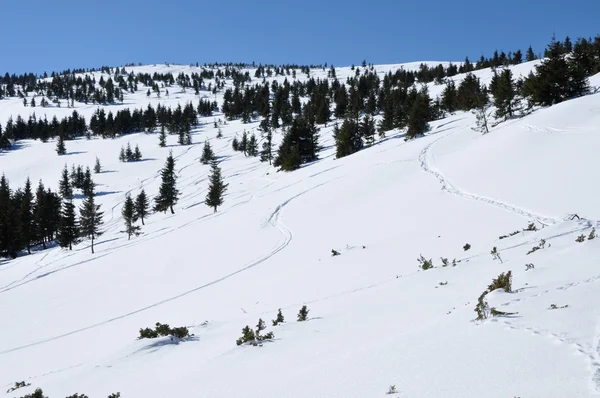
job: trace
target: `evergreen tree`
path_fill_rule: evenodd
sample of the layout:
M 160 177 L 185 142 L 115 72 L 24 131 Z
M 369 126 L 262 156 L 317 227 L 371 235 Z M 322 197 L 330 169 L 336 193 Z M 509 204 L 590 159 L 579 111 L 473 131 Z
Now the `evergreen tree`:
M 205 165 L 211 163 L 211 161 L 215 159 L 215 156 L 212 150 L 210 143 L 206 140 L 205 142 L 202 155 L 200 159 L 200 162 Z
M 516 88 L 515 83 L 512 78 L 512 73 L 510 69 L 503 69 L 499 75 L 495 72 L 490 85 L 490 90 L 494 100 L 494 105 L 497 109 L 495 115 L 495 117 L 499 119 L 503 118 L 505 119 L 513 116 L 516 93 Z
M 136 215 L 135 206 L 134 202 L 128 193 L 122 210 L 122 214 L 125 224 L 125 231 L 122 231 L 128 234 L 128 239 L 129 241 L 132 235 L 138 236 L 140 232 L 141 227 L 134 224 L 136 220 Z
M 66 148 L 63 135 L 59 133 L 56 147 L 56 151 L 59 156 L 67 154 L 66 153 Z
M 75 207 L 71 197 L 64 199 L 60 216 L 60 221 L 58 233 L 58 242 L 60 247 L 72 249 L 72 244 L 77 242 L 77 238 L 79 235 L 79 230 L 75 212 Z
M 271 166 L 272 162 L 272 157 L 273 159 L 272 150 L 272 133 L 270 127 L 266 132 L 262 146 L 262 150 L 260 153 L 260 158 L 261 162 L 266 162 L 267 160 Z
M 33 209 L 34 204 L 33 201 L 33 195 L 29 178 L 27 178 L 24 189 L 20 198 L 19 219 L 21 245 L 26 247 L 29 254 L 31 254 L 31 246 L 35 239 L 35 227 Z
M 409 139 L 414 138 L 428 130 L 428 122 L 431 116 L 430 103 L 430 98 L 428 94 L 426 86 L 421 90 L 418 94 L 412 106 L 409 114 L 407 136 Z
M 238 137 L 234 137 L 232 141 L 232 149 L 235 151 L 239 151 L 239 142 L 237 138 Z
M 161 129 L 159 136 L 159 147 L 161 147 L 161 148 L 166 146 L 166 134 L 164 124 L 163 126 L 162 124 Z
M 63 169 L 61 179 L 59 182 L 59 192 L 62 198 L 65 199 L 70 199 L 73 195 L 73 189 L 71 183 L 69 179 L 69 174 L 68 169 L 66 163 Z
M 489 108 L 491 106 L 488 100 L 483 101 L 482 99 L 474 111 L 477 120 L 476 125 L 476 130 L 479 131 L 483 134 L 489 133 L 488 121 L 490 116 Z M 487 93 L 485 98 L 487 99 Z
M 535 88 L 532 94 L 532 102 L 544 106 L 549 106 L 553 104 L 559 103 L 571 97 L 570 86 L 570 73 L 569 66 L 563 52 L 562 44 L 553 37 L 546 51 L 547 56 L 540 64 L 536 66 L 535 83 Z
M 537 58 L 534 53 L 531 46 L 530 45 L 526 53 L 526 61 L 529 62 L 536 60 Z
M 318 141 L 319 137 L 318 130 L 314 124 L 301 115 L 292 120 L 292 124 L 284 136 L 275 160 L 274 165 L 286 171 L 291 171 L 299 168 L 302 163 L 316 160 L 318 157 L 319 146 Z
M 213 160 L 211 164 L 211 174 L 209 177 L 209 186 L 207 195 L 205 201 L 206 205 L 213 208 L 215 213 L 217 211 L 217 207 L 223 205 L 223 197 L 227 189 L 228 184 L 224 184 L 223 178 L 221 174 L 221 169 L 220 169 L 216 160 Z
M 125 158 L 127 162 L 130 162 L 134 160 L 134 155 L 129 142 L 128 141 L 125 151 Z
M 82 236 L 86 236 L 91 238 L 91 251 L 94 255 L 94 241 L 97 236 L 101 235 L 100 226 L 103 222 L 103 212 L 100 211 L 100 205 L 96 205 L 94 199 L 94 192 L 90 191 L 84 200 L 80 209 L 80 231 Z
M 442 94 L 441 105 L 443 110 L 449 113 L 456 111 L 457 107 L 457 92 L 455 84 L 453 80 L 449 80 L 447 83 L 445 88 Z
M 458 89 L 457 96 L 457 108 L 466 111 L 476 108 L 484 101 L 483 97 L 488 95 L 483 93 L 485 88 L 474 74 L 469 73 L 461 83 Z
M 162 180 L 158 196 L 154 199 L 155 201 L 154 211 L 166 213 L 170 208 L 171 213 L 174 214 L 173 206 L 177 203 L 179 192 L 176 187 L 175 161 L 171 151 L 167 158 L 165 166 L 161 171 L 161 180 Z
M 96 157 L 95 165 L 94 168 L 94 172 L 97 174 L 101 173 L 102 168 L 101 165 L 100 161 L 98 157 Z
M 245 156 L 246 154 L 247 156 L 248 139 L 247 132 L 244 130 L 239 146 L 239 151 L 243 152 Z
M 248 156 L 255 157 L 258 155 L 258 145 L 257 140 L 255 134 L 251 134 L 250 139 L 248 141 L 247 148 L 247 152 Z
M 145 225 L 144 219 L 146 218 L 149 212 L 149 204 L 147 196 L 143 188 L 136 198 L 135 203 L 135 218 L 140 219 L 143 225 Z
M 353 154 L 363 148 L 363 143 L 360 134 L 358 126 L 354 119 L 345 119 L 340 129 L 337 124 L 334 127 L 333 135 L 336 143 L 336 157 L 339 158 Z
M 124 147 L 121 147 L 120 153 L 119 155 L 119 159 L 121 162 L 125 162 L 127 160 Z
M 142 158 L 142 154 L 140 150 L 138 145 L 136 144 L 132 157 L 134 161 L 140 161 Z
M 19 251 L 18 233 L 14 233 L 18 230 L 18 221 L 12 196 L 8 181 L 3 174 L 0 180 L 0 255 L 16 258 Z
M 359 132 L 366 145 L 369 146 L 373 145 L 375 138 L 376 127 L 375 126 L 375 122 L 373 118 L 367 114 L 366 114 L 363 119 L 359 125 Z

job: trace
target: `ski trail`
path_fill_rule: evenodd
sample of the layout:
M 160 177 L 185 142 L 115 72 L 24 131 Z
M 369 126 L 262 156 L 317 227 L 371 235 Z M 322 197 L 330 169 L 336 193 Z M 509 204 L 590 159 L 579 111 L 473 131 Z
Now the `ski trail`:
M 461 197 L 486 203 L 498 207 L 502 209 L 522 216 L 529 219 L 533 219 L 542 224 L 547 225 L 557 224 L 562 219 L 541 215 L 529 210 L 525 209 L 497 200 L 466 192 L 456 187 L 439 171 L 435 168 L 429 158 L 429 153 L 434 144 L 449 135 L 449 134 L 435 140 L 426 146 L 420 153 L 418 158 L 421 169 L 426 172 L 432 175 L 439 181 L 442 186 L 442 190 L 446 191 L 451 194 Z
M 596 393 L 600 394 L 600 321 L 597 327 L 596 334 L 594 338 L 594 344 L 591 361 L 592 380 L 592 388 Z
M 291 230 L 285 226 L 281 220 L 281 212 L 291 201 L 303 195 L 336 179 L 316 185 L 309 189 L 299 193 L 291 197 L 280 204 L 276 208 L 268 217 L 264 226 L 269 226 L 279 231 L 283 237 L 270 252 L 246 264 L 239 269 L 214 280 L 201 285 L 197 287 L 130 312 L 99 322 L 65 333 L 19 346 L 0 351 L 0 355 L 4 355 L 10 353 L 54 341 L 79 333 L 104 325 L 123 319 L 173 301 L 198 291 L 217 284 L 263 263 L 287 247 L 293 238 L 293 234 Z

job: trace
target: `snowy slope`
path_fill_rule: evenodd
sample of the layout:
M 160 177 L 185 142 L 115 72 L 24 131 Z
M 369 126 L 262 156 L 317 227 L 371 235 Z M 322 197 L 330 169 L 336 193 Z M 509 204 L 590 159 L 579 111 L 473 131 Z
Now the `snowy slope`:
M 244 125 L 236 120 L 223 127 L 224 139 L 217 139 L 212 116 L 193 135 L 194 146 L 176 146 L 176 137 L 169 137 L 169 148 L 158 148 L 156 134 L 137 134 L 115 139 L 67 142 L 68 156 L 57 157 L 53 143 L 23 142 L 23 149 L 0 154 L 0 169 L 16 188 L 27 178 L 55 187 L 65 162 L 92 166 L 97 155 L 107 171 L 94 177 L 106 222 L 93 257 L 85 240 L 70 252 L 56 248 L 0 263 L 0 317 L 3 321 L 0 343 L 0 383 L 5 390 L 22 379 L 33 385 L 5 396 L 21 396 L 39 386 L 52 398 L 80 392 L 98 398 L 120 390 L 122 397 L 200 396 L 205 397 L 380 397 L 394 384 L 400 397 L 600 397 L 600 239 L 576 243 L 576 237 L 599 228 L 597 152 L 600 93 L 534 112 L 529 116 L 500 124 L 484 136 L 472 130 L 475 116 L 463 112 L 433 123 L 427 136 L 407 143 L 398 130 L 357 154 L 336 161 L 331 125 L 321 130 L 320 160 L 292 173 L 277 173 L 273 168 L 231 150 L 231 140 L 245 129 L 255 131 L 258 123 Z M 170 149 L 176 157 L 181 195 L 175 215 L 153 214 L 139 237 L 129 241 L 122 231 L 121 207 L 126 193 L 137 194 L 143 186 L 151 197 L 158 191 L 158 173 Z M 208 138 L 219 156 L 229 190 L 218 214 L 203 204 L 209 168 L 198 162 L 204 140 Z M 491 306 L 517 315 L 473 323 L 475 302 L 494 277 L 512 269 L 514 294 L 495 291 L 487 296 Z M 195 337 L 183 341 L 137 340 L 138 330 L 158 322 L 189 326 Z M 243 325 L 255 325 L 261 316 L 276 338 L 260 347 L 235 346 Z M 146 161 L 126 164 L 118 162 L 118 150 L 125 143 L 139 144 Z M 17 100 L 1 100 L 0 122 L 32 111 Z M 194 66 L 136 66 L 133 71 L 190 73 Z M 125 98 L 125 106 L 110 106 L 111 110 L 148 104 L 144 88 Z M 172 91 L 166 106 L 198 98 L 191 92 Z M 533 220 L 540 229 L 501 240 L 497 237 L 524 228 Z M 433 259 L 435 269 L 420 272 L 416 259 L 420 254 Z M 296 322 L 296 313 L 304 303 L 310 308 L 309 322 Z M 288 321 L 281 326 L 269 327 L 280 307 Z M 89 118 L 97 107 L 76 104 L 77 111 Z M 536 63 L 514 66 L 515 75 L 528 73 Z M 460 261 L 456 267 L 441 267 L 440 256 Z M 530 255 L 525 254 L 543 238 L 547 247 Z M 348 68 L 336 69 L 340 81 L 355 73 Z M 73 110 L 49 108 L 44 112 L 65 116 Z M 501 253 L 503 264 L 488 254 L 494 245 Z M 491 70 L 475 72 L 487 84 Z M 382 74 L 401 65 L 376 66 Z M 570 213 L 579 213 L 583 220 L 569 220 Z M 326 77 L 326 71 L 312 71 L 311 76 Z M 430 84 L 433 97 L 443 88 Z M 550 304 L 569 307 L 550 311 Z M 526 263 L 535 263 L 535 268 L 525 272 Z M 465 252 L 462 248 L 467 241 L 473 248 Z M 342 255 L 330 257 L 332 248 Z M 591 84 L 600 85 L 597 75 Z

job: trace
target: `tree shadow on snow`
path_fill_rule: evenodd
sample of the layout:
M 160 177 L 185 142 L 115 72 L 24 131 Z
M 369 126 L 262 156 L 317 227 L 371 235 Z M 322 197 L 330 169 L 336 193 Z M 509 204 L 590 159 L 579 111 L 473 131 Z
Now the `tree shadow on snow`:
M 192 335 L 183 339 L 175 337 L 165 337 L 151 340 L 155 340 L 149 344 L 141 348 L 136 351 L 138 353 L 152 353 L 157 351 L 166 346 L 176 346 L 182 343 L 193 341 L 198 341 L 201 339 L 197 336 Z
M 68 152 L 64 155 L 67 156 L 72 155 L 76 155 L 88 153 L 87 151 L 76 151 L 72 152 Z

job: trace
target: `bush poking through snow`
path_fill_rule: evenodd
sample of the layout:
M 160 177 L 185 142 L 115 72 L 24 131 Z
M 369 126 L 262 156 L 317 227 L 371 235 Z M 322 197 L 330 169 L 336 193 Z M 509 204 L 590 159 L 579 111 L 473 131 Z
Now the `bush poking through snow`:
M 586 238 L 584 234 L 583 234 L 579 236 L 578 236 L 576 240 L 576 242 L 580 243 L 584 242 Z
M 307 321 L 308 317 L 308 314 L 310 310 L 308 310 L 306 305 L 304 305 L 300 310 L 297 317 L 298 322 L 300 322 Z
M 88 398 L 88 396 L 84 394 L 80 394 L 76 393 L 67 397 L 65 398 Z
M 477 313 L 477 320 L 484 320 L 488 318 L 490 313 L 490 309 L 488 304 L 485 298 L 488 293 L 487 289 L 479 296 L 477 305 L 476 306 L 474 311 Z
M 471 247 L 472 246 L 468 243 L 467 243 L 463 246 L 463 250 L 466 251 L 468 251 Z
M 149 328 L 141 329 L 139 330 L 140 335 L 137 339 L 142 339 L 147 338 L 149 339 L 166 336 L 171 336 L 179 338 L 184 338 L 189 336 L 189 331 L 187 327 L 180 327 L 172 328 L 167 324 L 162 324 L 157 322 L 154 330 Z
M 541 239 L 540 243 L 538 246 L 534 246 L 527 254 L 528 255 L 537 251 L 545 248 L 545 243 L 547 242 L 543 239 Z
M 116 392 L 118 393 L 112 393 L 112 394 L 107 397 L 109 398 L 120 398 L 120 392 Z
M 330 255 L 335 256 L 339 256 L 340 254 L 339 252 L 334 249 L 331 250 L 332 254 Z
M 279 309 L 277 315 L 276 319 L 271 321 L 273 326 L 277 326 L 279 324 L 284 322 L 284 317 L 282 313 L 281 309 Z
M 397 390 L 395 386 L 396 385 L 390 385 L 389 389 L 387 393 L 389 395 L 393 394 L 397 394 Z
M 26 387 L 32 385 L 29 383 L 24 382 L 26 381 L 22 381 L 20 382 L 15 382 L 15 385 L 7 390 L 7 394 L 8 393 L 12 392 L 20 388 Z
M 456 259 L 453 259 L 452 264 L 453 267 L 456 267 L 457 263 Z
M 449 265 L 448 258 L 445 258 L 441 257 L 440 259 L 442 263 L 442 267 L 447 267 Z
M 48 397 L 44 396 L 42 389 L 38 388 L 37 388 L 34 393 L 25 395 L 26 396 L 20 397 L 23 398 L 46 398 Z
M 592 229 L 588 237 L 588 240 L 591 240 L 595 238 L 596 237 L 595 228 L 592 228 Z
M 534 264 L 532 263 L 528 263 L 530 264 L 526 264 L 525 267 L 526 267 L 525 271 L 527 271 L 535 268 Z
M 427 270 L 433 268 L 433 264 L 431 259 L 427 260 L 424 256 L 420 255 L 420 259 L 419 257 L 417 260 L 419 263 L 419 268 L 421 268 L 423 270 Z
M 501 263 L 503 263 L 502 259 L 501 258 L 500 254 L 497 250 L 497 247 L 493 247 L 493 248 L 490 253 L 492 256 L 494 261 L 495 260 L 500 260 Z
M 568 305 L 560 306 L 560 307 L 555 304 L 551 304 L 549 308 L 551 310 L 562 309 L 570 307 Z
M 537 227 L 534 222 L 532 222 L 528 224 L 527 228 L 522 231 L 536 231 L 538 230 Z
M 508 271 L 507 273 L 502 273 L 495 279 L 492 282 L 488 287 L 489 292 L 499 289 L 503 289 L 504 291 L 509 293 L 512 292 L 512 272 Z
M 261 332 L 266 329 L 266 323 L 260 318 L 256 327 L 256 331 L 252 330 L 247 324 L 242 330 L 242 336 L 236 340 L 236 344 L 239 346 L 243 344 L 248 343 L 254 346 L 262 345 L 262 341 L 270 340 L 274 338 L 273 332 L 269 332 L 261 336 Z

